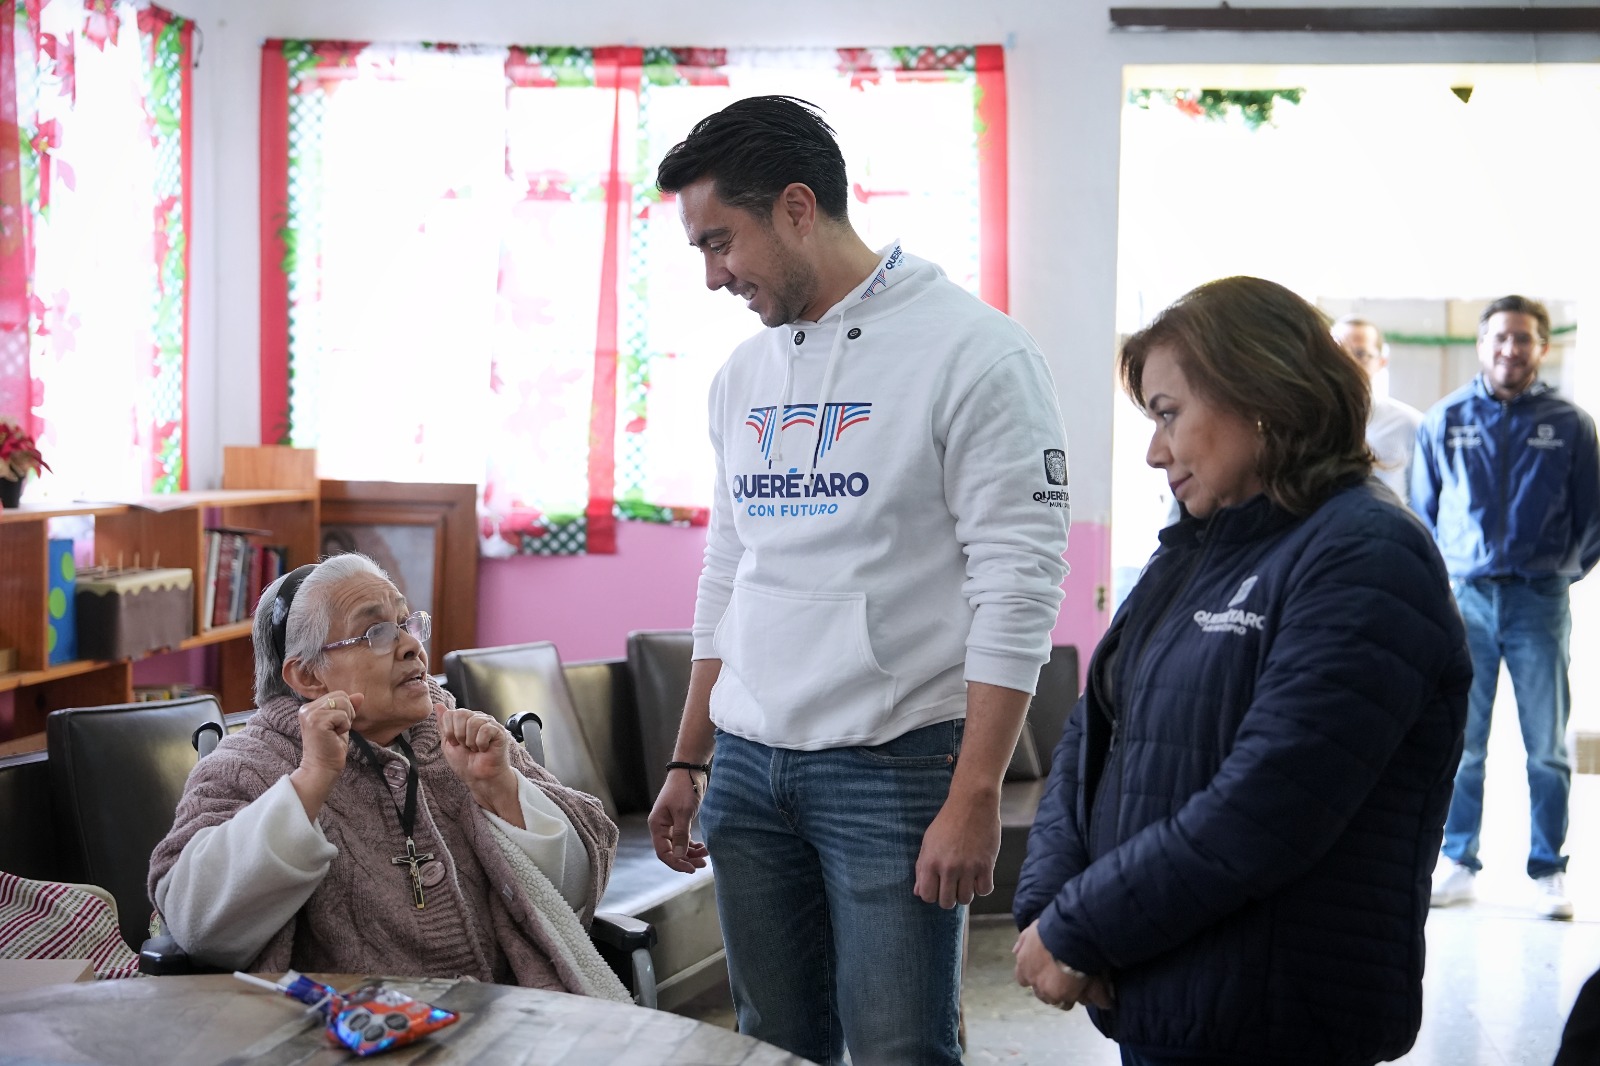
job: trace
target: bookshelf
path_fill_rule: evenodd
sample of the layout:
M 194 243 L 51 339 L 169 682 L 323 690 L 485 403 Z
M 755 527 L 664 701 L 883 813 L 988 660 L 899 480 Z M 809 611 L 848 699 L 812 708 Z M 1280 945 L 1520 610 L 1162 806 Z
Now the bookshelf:
M 48 712 L 63 707 L 117 703 L 132 700 L 132 660 L 48 662 L 48 530 L 50 518 L 88 515 L 94 519 L 96 562 L 186 567 L 194 573 L 194 634 L 172 651 L 216 647 L 215 685 L 226 713 L 253 706 L 253 652 L 248 620 L 210 629 L 202 612 L 205 604 L 206 528 L 220 525 L 269 530 L 271 543 L 286 546 L 289 568 L 315 561 L 319 554 L 320 502 L 314 451 L 281 447 L 226 447 L 222 489 L 171 494 L 123 502 L 63 505 L 31 505 L 0 511 L 0 648 L 16 648 L 14 669 L 0 674 L 0 691 L 13 693 L 13 740 L 42 731 Z

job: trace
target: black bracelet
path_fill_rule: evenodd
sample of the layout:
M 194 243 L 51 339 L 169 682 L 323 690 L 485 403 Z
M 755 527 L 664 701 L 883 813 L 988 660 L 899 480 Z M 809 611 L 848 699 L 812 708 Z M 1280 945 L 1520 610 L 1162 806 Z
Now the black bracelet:
M 683 761 L 671 761 L 666 764 L 667 771 L 679 769 L 709 773 L 710 767 L 710 763 L 699 763 Z

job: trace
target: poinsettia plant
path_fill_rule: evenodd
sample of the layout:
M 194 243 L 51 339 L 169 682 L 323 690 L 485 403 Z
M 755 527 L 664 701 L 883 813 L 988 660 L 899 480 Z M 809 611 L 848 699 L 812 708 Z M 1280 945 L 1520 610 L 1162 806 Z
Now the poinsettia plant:
M 38 449 L 33 437 L 12 419 L 0 415 L 0 476 L 20 481 L 31 473 L 50 469 Z

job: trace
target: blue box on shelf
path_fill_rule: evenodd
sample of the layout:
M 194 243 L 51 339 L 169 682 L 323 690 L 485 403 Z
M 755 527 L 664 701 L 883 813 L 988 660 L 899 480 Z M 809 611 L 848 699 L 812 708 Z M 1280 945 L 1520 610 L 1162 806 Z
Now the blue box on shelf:
M 48 582 L 47 611 L 48 615 L 47 662 L 51 666 L 78 659 L 75 602 L 76 568 L 73 552 L 73 542 L 69 539 L 52 539 L 48 543 Z

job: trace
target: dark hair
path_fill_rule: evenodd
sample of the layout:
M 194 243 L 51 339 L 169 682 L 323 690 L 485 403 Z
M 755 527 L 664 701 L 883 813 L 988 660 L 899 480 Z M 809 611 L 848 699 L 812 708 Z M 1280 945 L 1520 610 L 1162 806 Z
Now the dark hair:
M 1490 318 L 1497 313 L 1505 312 L 1526 314 L 1534 318 L 1537 323 L 1540 341 L 1547 344 L 1550 336 L 1550 316 L 1545 306 L 1538 301 L 1519 295 L 1508 295 L 1491 302 L 1479 316 L 1479 337 L 1483 336 Z
M 821 110 L 807 101 L 787 96 L 770 95 L 742 99 L 697 122 L 686 139 L 669 150 L 657 170 L 657 187 L 672 194 L 703 178 L 710 177 L 720 201 L 767 221 L 775 201 L 787 186 L 798 181 L 810 187 L 822 212 L 836 221 L 846 220 L 848 187 L 845 164 L 832 128 L 821 118 Z
M 1257 424 L 1264 440 L 1258 474 L 1272 502 L 1297 515 L 1308 514 L 1336 490 L 1368 476 L 1374 459 L 1364 440 L 1370 408 L 1370 387 L 1364 370 L 1333 340 L 1324 314 L 1287 288 L 1267 280 L 1240 276 L 1212 281 L 1187 293 L 1124 343 L 1119 359 L 1119 375 L 1128 393 L 1143 408 L 1142 374 L 1149 351 L 1160 344 L 1172 347 L 1189 387 L 1207 401 Z

